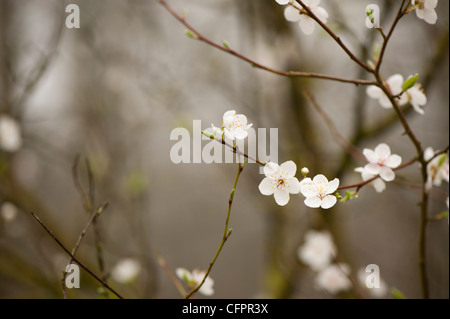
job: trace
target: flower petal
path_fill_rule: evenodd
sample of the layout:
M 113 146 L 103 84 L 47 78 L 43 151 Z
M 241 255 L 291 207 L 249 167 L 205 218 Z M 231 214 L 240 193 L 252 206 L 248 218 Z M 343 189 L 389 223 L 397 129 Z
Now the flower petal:
M 322 7 L 318 7 L 313 9 L 312 10 L 312 11 L 319 19 L 320 20 L 324 23 L 326 23 L 329 16 L 327 11 L 323 8 Z
M 364 167 L 367 172 L 368 173 L 374 175 L 374 176 L 380 174 L 382 167 L 380 165 L 372 163 L 368 163 L 370 164 L 366 164 L 365 167 Z
M 337 200 L 338 199 L 334 196 L 332 195 L 326 195 L 322 200 L 321 207 L 324 209 L 326 209 L 330 208 L 336 204 Z
M 392 95 L 397 95 L 401 93 L 402 91 L 402 86 L 404 82 L 403 76 L 399 74 L 395 74 L 388 78 L 388 79 L 386 82 L 389 86 Z
M 281 173 L 285 178 L 291 178 L 295 176 L 297 168 L 296 164 L 292 161 L 289 161 L 285 162 L 280 165 Z
M 292 22 L 296 22 L 300 20 L 300 13 L 298 10 L 291 6 L 287 6 L 284 11 L 284 16 L 286 20 Z
M 273 162 L 268 162 L 264 167 L 264 173 L 267 177 L 271 178 L 272 176 L 273 175 L 277 174 L 280 168 L 279 165 Z
M 290 197 L 289 196 L 289 192 L 286 190 L 284 190 L 276 189 L 274 193 L 274 197 L 277 204 L 281 206 L 285 206 L 289 201 Z
M 382 90 L 378 87 L 374 85 L 370 85 L 372 86 L 368 86 L 366 90 L 366 94 L 371 98 L 376 99 L 378 99 L 384 94 Z
M 313 178 L 313 182 L 316 183 L 328 183 L 328 180 L 323 174 L 319 174 L 317 175 Z
M 378 156 L 373 150 L 369 149 L 365 149 L 364 148 L 363 153 L 368 161 L 371 163 L 377 163 L 379 158 L 378 157 Z
M 386 185 L 384 181 L 380 178 L 376 178 L 372 183 L 373 187 L 375 188 L 376 192 L 380 193 L 383 192 L 386 187 Z
M 322 201 L 319 197 L 315 196 L 311 197 L 307 197 L 304 202 L 306 206 L 313 208 L 317 208 L 321 206 Z
M 334 179 L 328 183 L 328 186 L 326 192 L 327 194 L 331 194 L 335 192 L 336 191 L 338 187 L 340 182 L 338 178 L 336 178 Z
M 301 188 L 301 184 L 300 183 L 296 177 L 293 177 L 285 182 L 286 186 L 286 188 L 289 192 L 291 194 L 297 194 L 299 193 Z
M 289 3 L 290 0 L 276 0 L 277 3 L 281 5 L 285 5 Z
M 275 183 L 276 182 L 270 179 L 271 178 L 265 177 L 260 183 L 258 187 L 260 191 L 263 195 L 271 195 L 273 194 L 276 187 Z
M 225 112 L 223 116 L 223 119 L 233 117 L 236 113 L 236 111 L 235 110 L 232 110 Z
M 306 15 L 300 15 L 299 23 L 300 27 L 304 34 L 309 35 L 314 31 L 315 25 L 315 21 L 308 16 Z
M 390 147 L 386 144 L 385 143 L 381 143 L 375 148 L 375 152 L 379 160 L 380 159 L 387 159 L 391 154 L 391 152 Z
M 401 164 L 402 160 L 402 159 L 399 155 L 393 154 L 394 155 L 390 155 L 385 162 L 385 165 L 391 168 L 395 168 L 399 166 Z
M 383 166 L 379 174 L 382 179 L 387 182 L 393 181 L 395 178 L 395 174 L 392 169 L 386 166 Z

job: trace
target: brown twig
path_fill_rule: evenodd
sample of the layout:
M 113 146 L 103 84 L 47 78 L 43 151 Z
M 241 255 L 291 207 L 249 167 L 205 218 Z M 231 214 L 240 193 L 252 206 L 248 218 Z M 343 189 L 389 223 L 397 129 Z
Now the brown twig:
M 87 272 L 103 286 L 110 291 L 120 299 L 124 298 L 104 281 L 100 278 L 97 275 L 81 262 L 73 255 L 71 253 L 59 240 L 47 226 L 41 221 L 37 215 L 32 212 L 30 213 L 46 231 L 55 241 L 73 260 L 74 261 Z
M 267 71 L 271 73 L 287 77 L 300 77 L 315 78 L 354 84 L 357 85 L 375 85 L 374 81 L 355 79 L 351 79 L 316 73 L 293 71 L 282 71 L 264 65 L 232 49 L 227 45 L 221 45 L 211 40 L 204 36 L 186 21 L 185 17 L 176 13 L 174 9 L 164 0 L 157 0 L 166 10 L 187 28 L 191 33 L 193 38 L 234 56 L 250 64 L 254 67 Z
M 208 268 L 201 283 L 192 289 L 185 297 L 185 299 L 188 299 L 194 294 L 201 288 L 212 269 L 225 243 L 228 239 L 231 234 L 232 230 L 228 228 L 231 211 L 233 201 L 235 192 L 240 175 L 242 172 L 245 164 L 239 163 L 238 171 L 235 180 L 232 191 L 231 191 L 228 202 L 228 210 L 222 240 L 217 251 Z
M 73 256 L 75 256 L 80 246 L 81 242 L 85 235 L 91 225 L 100 214 L 107 208 L 108 204 L 109 203 L 105 203 L 101 205 L 97 208 L 97 209 L 92 215 L 88 222 L 82 231 L 72 252 L 72 256 L 71 256 L 67 264 L 66 269 L 73 261 Z M 62 287 L 63 295 L 64 299 L 67 299 L 65 280 L 67 276 L 67 272 L 65 270 L 63 275 L 62 282 Z

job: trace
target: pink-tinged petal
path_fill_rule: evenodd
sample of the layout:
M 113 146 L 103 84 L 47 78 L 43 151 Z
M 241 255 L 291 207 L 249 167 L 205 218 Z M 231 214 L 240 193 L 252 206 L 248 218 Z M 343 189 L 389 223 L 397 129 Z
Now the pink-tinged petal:
M 384 191 L 386 187 L 386 185 L 384 181 L 380 178 L 376 178 L 372 183 L 373 187 L 375 188 L 376 192 L 380 193 Z
M 272 162 L 268 162 L 264 167 L 264 173 L 267 177 L 271 177 L 273 175 L 277 174 L 278 171 L 280 167 L 279 168 L 278 164 Z
M 312 208 L 318 208 L 322 204 L 322 200 L 318 197 L 316 196 L 312 196 L 314 197 L 307 197 L 304 202 L 305 205 Z
M 312 11 L 319 19 L 320 20 L 324 23 L 326 23 L 329 16 L 327 11 L 323 8 L 322 7 L 318 7 L 312 10 Z
M 367 160 L 371 163 L 377 163 L 379 159 L 378 156 L 373 150 L 369 149 L 365 149 L 364 148 L 363 153 Z
M 397 95 L 401 93 L 402 92 L 402 88 L 404 81 L 403 76 L 399 74 L 395 74 L 388 78 L 388 79 L 386 82 L 388 85 L 392 94 L 393 95 Z
M 258 187 L 260 191 L 263 195 L 271 195 L 273 194 L 275 189 L 276 189 L 276 182 L 266 177 L 260 183 Z
M 331 194 L 335 192 L 337 189 L 339 185 L 339 181 L 340 182 L 338 178 L 336 178 L 334 179 L 328 183 L 328 187 L 326 191 L 327 194 Z
M 286 181 L 286 188 L 289 192 L 291 194 L 297 194 L 300 192 L 301 186 L 301 185 L 297 178 L 294 177 Z
M 383 143 L 381 143 L 375 148 L 375 152 L 378 158 L 383 160 L 388 158 L 391 154 L 391 152 L 390 148 L 387 144 Z
M 284 16 L 287 21 L 294 22 L 298 22 L 300 19 L 300 13 L 298 10 L 291 6 L 287 6 L 284 11 Z
M 336 204 L 337 200 L 338 199 L 334 196 L 332 195 L 328 195 L 322 199 L 321 208 L 326 209 L 330 208 Z
M 292 161 L 289 161 L 285 162 L 280 165 L 281 172 L 285 178 L 291 178 L 295 176 L 297 167 L 295 163 Z
M 373 85 L 369 86 L 368 86 L 366 90 L 366 94 L 371 98 L 375 99 L 379 99 L 382 95 L 384 95 L 383 91 L 378 87 Z
M 392 169 L 386 166 L 383 166 L 379 174 L 382 179 L 387 182 L 393 181 L 395 178 L 395 174 Z
M 313 178 L 313 182 L 316 183 L 328 183 L 328 180 L 323 174 L 319 174 L 317 175 Z
M 390 156 L 389 156 L 385 162 L 385 165 L 391 168 L 395 168 L 399 166 L 401 164 L 402 160 L 402 158 L 398 155 L 394 154 Z
M 374 176 L 380 174 L 382 167 L 380 165 L 372 163 L 368 163 L 370 164 L 365 165 L 365 167 L 364 167 L 367 172 L 368 173 L 374 175 Z
M 306 15 L 300 15 L 299 25 L 304 34 L 309 35 L 314 31 L 315 25 L 315 21 L 308 16 Z
M 276 189 L 274 193 L 274 197 L 277 204 L 281 206 L 285 206 L 289 201 L 290 197 L 289 196 L 289 192 L 285 190 L 284 191 L 282 190 Z

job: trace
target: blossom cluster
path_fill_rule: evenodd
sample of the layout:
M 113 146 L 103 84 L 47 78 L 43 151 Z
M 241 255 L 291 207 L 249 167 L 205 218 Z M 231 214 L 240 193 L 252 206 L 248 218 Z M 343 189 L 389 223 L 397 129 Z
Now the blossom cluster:
M 349 265 L 345 263 L 340 263 L 336 262 L 337 249 L 335 245 L 331 234 L 327 231 L 310 230 L 305 233 L 303 245 L 298 248 L 297 255 L 300 261 L 311 268 L 315 273 L 314 281 L 317 288 L 333 295 L 336 295 L 342 292 L 348 291 L 353 288 L 353 284 L 350 279 L 351 269 Z M 387 291 L 387 285 L 381 278 L 379 288 L 368 288 L 366 281 L 367 275 L 362 267 L 358 272 L 358 281 L 361 287 L 370 295 L 376 298 L 380 298 L 386 295 Z
M 403 76 L 399 74 L 396 74 L 391 76 L 387 79 L 385 84 L 389 89 L 391 94 L 400 106 L 410 103 L 413 107 L 416 112 L 423 115 L 425 111 L 421 108 L 426 105 L 427 101 L 426 95 L 424 93 L 421 84 L 415 83 L 412 87 L 404 89 L 405 82 Z M 388 109 L 393 107 L 391 101 L 384 91 L 380 87 L 373 85 L 367 87 L 366 92 L 369 97 L 377 100 L 382 107 Z

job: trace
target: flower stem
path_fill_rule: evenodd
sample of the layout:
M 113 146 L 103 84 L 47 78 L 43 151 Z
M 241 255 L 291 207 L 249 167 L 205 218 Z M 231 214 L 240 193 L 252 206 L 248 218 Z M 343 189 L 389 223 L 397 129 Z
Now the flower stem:
M 237 183 L 245 165 L 246 164 L 237 163 L 239 164 L 237 175 L 234 183 L 233 188 L 230 194 L 228 204 L 228 208 L 222 240 L 215 255 L 210 264 L 201 283 L 190 291 L 185 297 L 185 299 L 188 299 L 201 288 L 212 269 L 225 243 L 231 234 L 231 229 L 228 228 L 231 211 L 233 201 Z

